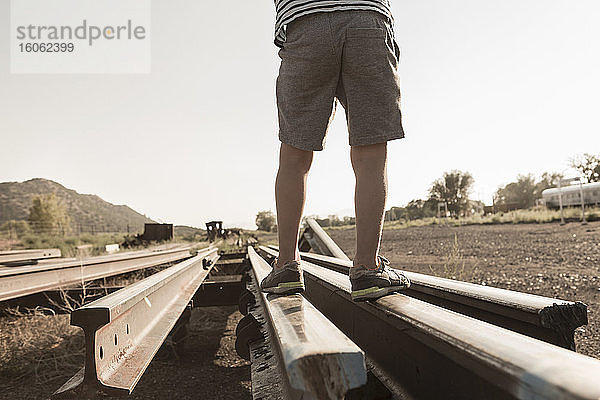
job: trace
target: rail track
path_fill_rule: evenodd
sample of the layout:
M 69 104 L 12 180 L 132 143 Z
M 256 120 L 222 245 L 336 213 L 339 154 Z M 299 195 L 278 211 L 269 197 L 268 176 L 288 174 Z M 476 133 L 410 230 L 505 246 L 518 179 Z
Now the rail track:
M 351 262 L 315 221 L 309 220 L 300 240 L 306 290 L 303 294 L 280 296 L 261 293 L 257 286 L 270 270 L 269 262 L 277 255 L 277 247 L 245 245 L 238 253 L 223 253 L 213 246 L 199 250 L 196 257 L 185 256 L 173 265 L 129 286 L 110 289 L 111 293 L 71 312 L 71 324 L 82 328 L 85 334 L 85 366 L 53 394 L 53 398 L 94 398 L 102 393 L 125 396 L 131 393 L 167 336 L 185 338 L 191 307 L 237 305 L 243 316 L 236 329 L 236 349 L 239 355 L 251 361 L 252 397 L 256 400 L 297 399 L 563 399 L 571 400 L 600 399 L 600 361 L 574 352 L 573 329 L 588 322 L 585 304 L 536 296 L 417 274 L 408 273 L 413 284 L 409 290 L 365 303 L 354 303 L 350 296 L 350 283 L 347 275 Z M 137 268 L 151 261 L 142 257 L 108 269 L 112 272 Z M 21 269 L 23 276 L 62 270 L 55 268 Z M 100 272 L 91 265 L 78 268 L 80 276 L 87 269 L 90 280 Z M 30 290 L 48 290 L 58 283 L 54 281 L 47 287 L 32 283 Z M 11 292 L 14 297 L 26 291 L 22 288 Z
M 587 324 L 587 306 L 581 302 L 574 302 L 540 296 L 427 275 L 408 271 L 404 271 L 411 281 L 411 287 L 403 292 L 410 296 L 420 299 L 447 309 L 461 313 L 568 349 L 575 350 L 574 332 L 576 328 Z M 346 275 L 353 262 L 313 253 L 301 252 L 301 259 Z M 277 251 L 277 246 L 270 246 L 263 250 L 272 254 L 269 249 Z
M 155 251 L 141 251 L 97 257 L 93 257 L 83 260 L 60 261 L 49 264 L 13 267 L 0 268 L 0 302 L 33 294 L 48 290 L 124 273 L 153 266 L 175 262 L 190 257 L 190 247 L 180 247 L 175 249 Z
M 61 257 L 61 253 L 60 249 L 53 248 L 51 249 L 42 249 L 22 250 L 0 251 L 0 266 L 14 266 L 32 264 L 37 264 L 39 260 L 55 258 Z

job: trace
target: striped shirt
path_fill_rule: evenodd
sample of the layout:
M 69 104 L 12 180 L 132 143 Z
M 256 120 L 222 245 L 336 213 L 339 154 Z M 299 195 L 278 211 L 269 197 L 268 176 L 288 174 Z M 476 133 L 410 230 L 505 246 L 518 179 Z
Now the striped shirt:
M 342 10 L 370 10 L 379 12 L 388 17 L 390 21 L 393 21 L 389 0 L 275 0 L 276 13 L 275 34 L 274 44 L 281 48 L 286 39 L 285 27 L 295 19 L 302 16 L 318 12 L 324 12 Z

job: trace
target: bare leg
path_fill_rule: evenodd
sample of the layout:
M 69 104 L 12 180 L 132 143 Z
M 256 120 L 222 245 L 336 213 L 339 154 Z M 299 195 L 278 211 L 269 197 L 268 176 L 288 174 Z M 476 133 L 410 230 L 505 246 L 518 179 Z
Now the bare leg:
M 370 268 L 375 268 L 380 243 L 387 193 L 387 143 L 358 146 L 351 146 L 351 160 L 356 179 L 355 194 L 356 226 L 356 253 L 353 264 L 355 266 L 363 264 Z
M 278 266 L 282 266 L 286 262 L 294 259 L 299 260 L 298 241 L 299 226 L 305 202 L 307 177 L 313 158 L 313 152 L 299 149 L 286 144 L 282 142 L 280 150 L 279 168 L 276 180 L 275 189 L 278 231 L 279 249 Z

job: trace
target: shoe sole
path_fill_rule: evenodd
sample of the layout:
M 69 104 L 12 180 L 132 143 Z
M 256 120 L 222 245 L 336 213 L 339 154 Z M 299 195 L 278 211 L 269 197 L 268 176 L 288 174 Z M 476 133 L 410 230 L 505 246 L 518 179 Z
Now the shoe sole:
M 381 288 L 376 286 L 369 288 L 356 291 L 352 291 L 351 296 L 352 300 L 357 302 L 377 299 L 382 297 L 405 289 L 409 287 L 408 285 L 404 285 L 400 286 L 395 286 L 385 287 Z
M 281 282 L 278 286 L 262 288 L 261 289 L 263 292 L 275 294 L 286 294 L 299 293 L 305 290 L 304 284 L 301 282 Z

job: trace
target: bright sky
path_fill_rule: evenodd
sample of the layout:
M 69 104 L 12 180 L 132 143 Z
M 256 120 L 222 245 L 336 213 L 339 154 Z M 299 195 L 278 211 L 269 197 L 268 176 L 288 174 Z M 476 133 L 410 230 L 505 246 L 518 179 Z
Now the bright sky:
M 272 43 L 274 8 L 272 1 L 235 0 L 211 2 L 187 0 L 152 1 L 152 73 L 144 75 L 10 75 L 8 28 L 0 37 L 0 181 L 21 181 L 36 177 L 49 178 L 79 192 L 96 194 L 115 204 L 125 204 L 159 221 L 199 226 L 212 219 L 224 219 L 225 225 L 253 228 L 256 211 L 275 208 L 274 189 L 278 152 L 275 82 L 279 64 L 276 47 Z M 600 54 L 598 50 L 600 3 L 596 0 L 418 0 L 392 0 L 397 40 L 402 52 L 400 68 L 405 139 L 389 142 L 389 207 L 427 196 L 431 182 L 452 168 L 471 172 L 475 179 L 473 197 L 490 204 L 494 191 L 523 173 L 564 172 L 569 176 L 568 159 L 577 154 L 600 151 Z M 343 112 L 339 108 L 324 151 L 317 153 L 310 173 L 305 214 L 330 214 L 353 215 L 354 184 Z M 9 26 L 9 1 L 0 1 L 0 26 Z

